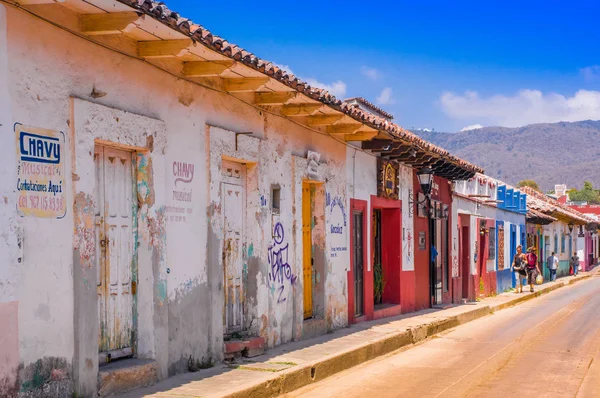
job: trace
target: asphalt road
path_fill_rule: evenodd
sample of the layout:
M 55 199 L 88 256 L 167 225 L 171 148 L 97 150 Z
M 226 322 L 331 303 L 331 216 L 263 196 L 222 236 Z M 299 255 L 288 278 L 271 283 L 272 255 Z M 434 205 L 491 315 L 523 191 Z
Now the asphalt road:
M 371 361 L 289 394 L 285 397 L 512 397 L 600 397 L 600 279 L 599 275 L 512 308 L 504 310 L 448 331 L 417 346 Z

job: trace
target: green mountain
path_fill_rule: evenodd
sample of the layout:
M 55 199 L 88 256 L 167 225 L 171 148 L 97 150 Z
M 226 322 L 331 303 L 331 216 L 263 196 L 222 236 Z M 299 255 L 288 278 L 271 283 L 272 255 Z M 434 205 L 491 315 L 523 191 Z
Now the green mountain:
M 460 157 L 484 168 L 487 174 L 514 185 L 523 179 L 533 179 L 539 184 L 542 190 L 546 191 L 554 188 L 554 184 L 566 184 L 570 187 L 582 188 L 585 180 L 591 181 L 595 187 L 600 186 L 600 121 L 589 121 L 541 124 L 533 124 L 518 128 L 489 127 L 454 133 L 435 132 L 418 130 L 414 132 L 423 138 L 450 151 Z

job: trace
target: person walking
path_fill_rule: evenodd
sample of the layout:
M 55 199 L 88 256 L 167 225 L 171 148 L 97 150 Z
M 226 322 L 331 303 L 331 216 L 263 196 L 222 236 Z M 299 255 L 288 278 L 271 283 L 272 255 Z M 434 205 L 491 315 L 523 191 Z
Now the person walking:
M 556 275 L 559 263 L 559 261 L 557 257 L 553 251 L 551 255 L 551 256 L 548 257 L 547 262 L 547 266 L 550 272 L 550 278 L 551 282 L 556 280 Z
M 573 276 L 577 276 L 578 272 L 579 264 L 579 257 L 577 256 L 577 252 L 574 252 L 572 257 L 571 258 L 571 265 L 573 268 Z
M 537 256 L 534 251 L 535 248 L 533 247 L 528 248 L 528 252 L 526 256 L 526 264 L 527 280 L 530 287 L 530 292 L 534 292 L 534 285 L 536 281 L 537 275 L 541 274 L 537 260 Z
M 514 257 L 511 267 L 515 275 L 516 281 L 516 293 L 522 293 L 522 279 L 527 275 L 525 270 L 526 258 L 525 254 L 523 254 L 521 245 L 517 245 L 517 252 Z

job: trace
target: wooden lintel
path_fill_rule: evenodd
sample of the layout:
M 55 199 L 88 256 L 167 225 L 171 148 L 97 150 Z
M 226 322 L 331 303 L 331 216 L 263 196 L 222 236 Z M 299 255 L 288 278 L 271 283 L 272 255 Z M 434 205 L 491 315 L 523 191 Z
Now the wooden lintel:
M 230 92 L 247 92 L 256 91 L 264 85 L 269 81 L 269 77 L 249 77 L 247 78 L 236 78 L 224 79 L 224 83 L 225 91 Z
M 279 105 L 284 104 L 292 99 L 296 98 L 298 92 L 292 91 L 284 91 L 280 92 L 255 92 L 255 105 Z
M 309 116 L 306 123 L 310 126 L 330 125 L 335 123 L 342 119 L 346 115 L 342 114 L 324 114 L 320 115 Z
M 353 134 L 363 127 L 363 125 L 361 124 L 355 123 L 357 124 L 343 124 L 333 125 L 327 126 L 326 131 L 327 129 L 327 133 L 332 134 L 340 134 L 344 135 L 349 134 Z
M 138 56 L 144 58 L 161 58 L 181 56 L 187 52 L 187 48 L 192 45 L 192 40 L 188 39 L 182 39 L 180 40 L 166 40 L 144 41 L 138 42 Z
M 367 141 L 372 139 L 378 135 L 380 133 L 377 131 L 372 131 L 370 132 L 360 132 L 353 134 L 348 134 L 344 136 L 345 141 Z
M 219 76 L 219 75 L 233 66 L 235 62 L 232 60 L 220 60 L 216 61 L 205 61 L 183 62 L 183 74 L 187 77 L 196 77 Z
M 82 33 L 89 35 L 100 35 L 119 34 L 128 29 L 128 27 L 140 18 L 137 12 L 117 12 L 113 13 L 85 14 L 80 16 L 80 24 Z
M 288 116 L 305 116 L 310 115 L 314 113 L 320 109 L 324 105 L 321 103 L 305 103 L 301 104 L 294 104 L 284 105 L 281 110 L 281 114 Z

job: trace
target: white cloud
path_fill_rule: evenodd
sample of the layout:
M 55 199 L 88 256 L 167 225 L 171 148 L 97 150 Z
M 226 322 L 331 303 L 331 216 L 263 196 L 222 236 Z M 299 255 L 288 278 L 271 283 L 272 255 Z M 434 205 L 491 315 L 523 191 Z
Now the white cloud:
M 294 74 L 294 73 L 289 65 L 273 63 L 273 65 L 274 65 L 279 68 L 289 73 L 290 74 Z
M 567 121 L 577 121 L 591 119 L 596 120 L 600 119 L 600 91 L 578 90 L 571 98 L 555 93 L 549 93 L 545 94 L 538 90 L 524 89 L 512 96 L 494 95 L 486 98 L 480 97 L 478 93 L 473 91 L 467 91 L 462 96 L 447 91 L 441 95 L 440 100 L 443 111 L 449 116 L 458 120 L 485 120 L 487 125 L 499 125 L 509 127 L 515 127 L 535 123 Z
M 594 65 L 583 68 L 581 68 L 580 71 L 581 74 L 587 82 L 588 81 L 594 80 L 600 78 L 600 65 Z
M 381 105 L 386 105 L 393 104 L 394 102 L 392 90 L 390 87 L 385 87 L 382 91 L 380 95 L 376 98 L 377 103 Z
M 365 76 L 372 80 L 377 80 L 380 76 L 380 74 L 378 70 L 374 68 L 366 67 L 368 66 L 365 66 L 361 67 L 361 73 Z
M 347 86 L 343 81 L 339 80 L 334 82 L 330 84 L 324 84 L 313 78 L 306 78 L 305 81 L 312 86 L 318 88 L 324 89 L 328 91 L 339 99 L 343 99 L 346 93 Z
M 475 124 L 473 125 L 469 125 L 465 127 L 460 130 L 461 132 L 466 131 L 474 130 L 479 129 L 484 127 L 483 125 L 479 124 Z

